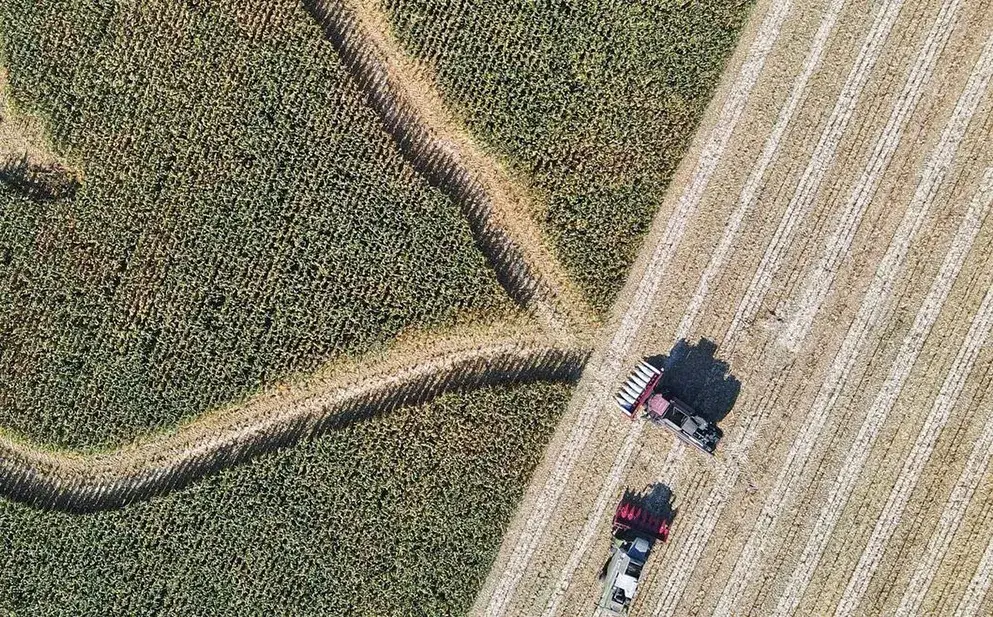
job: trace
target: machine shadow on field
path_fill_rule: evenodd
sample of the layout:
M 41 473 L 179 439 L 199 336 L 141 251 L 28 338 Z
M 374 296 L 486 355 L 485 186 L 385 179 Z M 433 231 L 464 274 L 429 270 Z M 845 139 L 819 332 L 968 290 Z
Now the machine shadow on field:
M 694 408 L 698 414 L 713 423 L 718 423 L 724 419 L 733 407 L 740 391 L 741 381 L 730 373 L 730 364 L 715 357 L 717 343 L 703 337 L 696 345 L 690 343 L 685 339 L 680 339 L 667 355 L 652 356 L 646 359 L 651 364 L 664 370 L 660 385 L 660 389 L 685 402 Z
M 626 489 L 622 499 L 637 504 L 649 513 L 662 518 L 671 524 L 678 511 L 673 506 L 673 492 L 670 487 L 662 483 L 654 483 L 641 492 Z

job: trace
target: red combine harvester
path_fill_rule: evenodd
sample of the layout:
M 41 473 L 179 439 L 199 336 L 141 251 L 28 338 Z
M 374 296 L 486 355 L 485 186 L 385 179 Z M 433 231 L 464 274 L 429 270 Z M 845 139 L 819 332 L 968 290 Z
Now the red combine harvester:
M 630 495 L 626 494 L 617 507 L 613 520 L 613 541 L 610 551 L 610 558 L 601 576 L 603 591 L 598 605 L 600 609 L 611 615 L 622 617 L 627 615 L 634 598 L 642 571 L 649 554 L 656 541 L 666 541 L 669 533 L 669 521 L 660 516 L 649 513 L 647 509 Z
M 685 402 L 657 390 L 664 371 L 643 360 L 638 364 L 615 396 L 615 400 L 625 415 L 629 416 L 632 420 L 637 418 L 638 411 L 643 408 L 646 419 L 673 432 L 679 439 L 712 455 L 722 434 L 719 428 L 713 423 L 700 416 Z

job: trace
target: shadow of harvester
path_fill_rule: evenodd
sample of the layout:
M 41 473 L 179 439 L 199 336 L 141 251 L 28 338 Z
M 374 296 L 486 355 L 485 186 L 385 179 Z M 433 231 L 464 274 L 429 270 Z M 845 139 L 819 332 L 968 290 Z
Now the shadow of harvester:
M 668 354 L 649 357 L 648 361 L 655 366 L 663 368 L 664 372 L 659 386 L 660 390 L 682 400 L 694 408 L 698 414 L 714 424 L 723 420 L 733 407 L 740 391 L 741 382 L 730 373 L 730 364 L 715 357 L 717 345 L 708 339 L 702 339 L 695 345 L 681 338 Z

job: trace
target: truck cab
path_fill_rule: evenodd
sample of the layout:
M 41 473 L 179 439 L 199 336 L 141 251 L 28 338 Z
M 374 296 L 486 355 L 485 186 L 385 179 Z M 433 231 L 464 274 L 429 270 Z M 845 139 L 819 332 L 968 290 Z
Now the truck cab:
M 611 551 L 611 557 L 607 567 L 602 596 L 600 600 L 599 607 L 610 615 L 621 617 L 627 615 L 636 592 L 638 583 L 652 543 L 648 538 L 636 534 L 633 538 L 626 540 L 615 538 Z

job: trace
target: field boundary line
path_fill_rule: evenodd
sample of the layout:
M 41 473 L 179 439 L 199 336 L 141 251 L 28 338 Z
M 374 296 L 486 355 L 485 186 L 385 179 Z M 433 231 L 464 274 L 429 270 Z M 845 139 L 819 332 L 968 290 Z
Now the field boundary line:
M 370 106 L 376 111 L 401 153 L 428 182 L 448 195 L 463 211 L 476 242 L 509 295 L 520 305 L 533 310 L 549 329 L 562 333 L 581 333 L 589 337 L 598 320 L 566 270 L 547 246 L 544 234 L 531 217 L 532 209 L 524 192 L 511 181 L 506 171 L 477 145 L 466 132 L 457 128 L 426 70 L 403 53 L 391 32 L 387 18 L 367 0 L 303 0 L 307 10 L 322 28 L 360 89 L 365 92 Z
M 203 476 L 318 435 L 402 407 L 424 403 L 444 393 L 499 384 L 544 381 L 575 381 L 588 357 L 588 350 L 560 346 L 543 334 L 499 333 L 482 342 L 468 337 L 435 338 L 396 346 L 363 361 L 344 363 L 306 381 L 259 394 L 242 404 L 205 414 L 174 430 L 110 451 L 87 453 L 50 450 L 7 435 L 0 435 L 0 495 L 44 509 L 80 512 L 110 509 L 177 489 Z
M 918 107 L 924 88 L 931 79 L 938 59 L 945 47 L 956 22 L 961 0 L 957 0 L 941 7 L 938 17 L 927 35 L 925 46 L 921 49 L 898 97 L 898 104 L 893 108 L 879 139 L 875 142 L 871 155 L 847 201 L 836 226 L 817 264 L 807 272 L 799 301 L 791 301 L 790 315 L 779 336 L 779 343 L 791 351 L 796 351 L 811 329 L 815 316 L 831 290 L 838 267 L 850 248 L 857 230 L 865 213 L 877 191 L 883 176 L 903 138 L 904 130 Z
M 882 557 L 885 548 L 903 515 L 904 510 L 933 451 L 939 436 L 957 403 L 966 382 L 966 376 L 970 373 L 981 350 L 988 338 L 993 320 L 993 289 L 989 289 L 986 294 L 965 338 L 966 344 L 961 347 L 947 376 L 917 436 L 910 454 L 905 461 L 897 480 L 880 515 L 877 519 L 872 533 L 849 580 L 836 612 L 837 616 L 855 614 Z M 993 179 L 993 168 L 989 168 L 984 176 L 983 184 L 989 187 Z
M 598 411 L 602 408 L 603 391 L 615 382 L 635 337 L 648 311 L 691 217 L 695 214 L 702 196 L 723 154 L 768 56 L 779 35 L 780 29 L 792 7 L 792 0 L 772 0 L 718 114 L 718 120 L 709 133 L 700 153 L 690 182 L 680 196 L 672 217 L 660 212 L 653 221 L 653 231 L 662 228 L 661 238 L 652 245 L 656 233 L 650 233 L 641 254 L 651 256 L 639 279 L 630 278 L 627 287 L 633 296 L 609 342 L 592 363 L 593 371 L 587 370 L 571 406 L 578 409 L 578 421 L 574 425 L 528 515 L 507 562 L 499 572 L 491 572 L 492 589 L 487 599 L 477 598 L 477 606 L 486 603 L 482 611 L 487 617 L 501 617 L 506 613 L 529 561 L 543 537 L 552 513 L 559 501 L 581 451 L 586 445 Z M 488 584 L 483 587 L 481 594 L 487 594 Z
M 769 530 L 779 519 L 791 486 L 806 463 L 829 415 L 828 411 L 834 408 L 841 393 L 840 383 L 845 383 L 858 358 L 858 353 L 870 331 L 885 320 L 893 286 L 913 241 L 918 234 L 930 211 L 937 193 L 945 178 L 989 80 L 988 71 L 973 70 L 975 78 L 968 82 L 937 144 L 930 153 L 913 196 L 861 302 L 859 309 L 807 415 L 800 433 L 794 441 L 773 487 L 767 495 L 747 541 L 738 558 L 719 605 L 731 608 L 728 603 L 736 601 L 750 578 L 754 576 L 770 538 Z M 976 68 L 986 67 L 989 61 L 981 59 Z M 729 601 L 722 600 L 725 593 L 733 596 Z M 983 57 L 993 48 L 988 45 Z
M 713 252 L 677 329 L 675 339 L 679 340 L 688 336 L 710 291 L 710 283 L 725 264 L 744 219 L 754 204 L 761 184 L 800 103 L 806 95 L 809 80 L 819 65 L 827 46 L 828 38 L 847 0 L 833 0 L 821 21 L 810 48 L 803 69 L 794 82 L 787 100 L 778 114 L 772 131 L 764 146 L 758 162 L 753 168 L 741 193 L 735 210 L 730 217 L 717 246 Z M 576 542 L 569 561 L 561 574 L 543 616 L 552 617 L 557 614 L 558 606 L 582 558 L 591 546 L 598 522 L 603 518 L 610 497 L 617 491 L 617 481 L 611 481 L 604 485 L 587 520 L 586 526 Z M 629 448 L 623 448 L 611 469 L 625 469 L 630 454 Z M 683 454 L 684 449 L 678 441 L 671 451 Z M 670 467 L 676 464 L 677 457 L 670 456 L 666 461 Z M 619 477 L 620 473 L 612 470 L 609 478 Z M 576 557 L 577 550 L 583 554 Z
M 821 133 L 808 163 L 780 220 L 779 224 L 745 293 L 738 305 L 734 316 L 720 347 L 728 351 L 733 349 L 747 321 L 751 319 L 766 296 L 779 269 L 785 252 L 790 244 L 797 224 L 806 217 L 813 205 L 824 178 L 835 159 L 839 145 L 852 117 L 863 89 L 872 72 L 903 6 L 903 0 L 887 0 L 879 9 L 827 122 Z
M 845 461 L 834 482 L 827 500 L 822 507 L 799 562 L 789 579 L 773 614 L 779 616 L 793 614 L 802 598 L 830 540 L 858 479 L 861 470 L 870 454 L 882 425 L 895 405 L 954 284 L 993 201 L 993 177 L 989 175 L 976 193 L 936 276 L 910 330 L 905 336 L 885 381 L 867 412 L 849 449 Z M 950 372 L 949 378 L 960 378 Z M 962 365 L 952 369 L 965 370 Z M 988 316 L 976 315 L 985 320 Z

